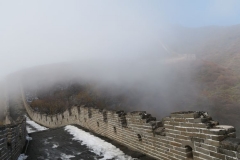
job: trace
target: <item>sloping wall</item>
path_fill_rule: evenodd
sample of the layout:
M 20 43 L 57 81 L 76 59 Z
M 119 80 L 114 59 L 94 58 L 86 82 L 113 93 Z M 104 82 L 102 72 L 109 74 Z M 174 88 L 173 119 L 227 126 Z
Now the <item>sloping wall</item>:
M 25 118 L 21 118 L 16 124 L 12 125 L 10 125 L 0 126 L 0 160 L 17 160 L 25 144 L 27 132 L 26 131 L 26 120 Z
M 168 160 L 166 159 L 176 160 L 187 159 L 204 160 L 202 159 L 213 160 L 221 159 L 228 160 L 237 160 L 240 156 L 240 140 L 236 139 L 235 128 L 231 126 L 218 125 L 218 123 L 212 120 L 212 118 L 204 112 L 183 112 L 173 113 L 168 117 L 164 118 L 161 122 L 156 120 L 155 118 L 145 112 L 136 112 L 126 113 L 123 111 L 115 111 L 103 110 L 81 106 L 75 106 L 61 114 L 51 115 L 43 114 L 33 111 L 24 99 L 24 105 L 30 117 L 36 122 L 47 127 L 52 128 L 63 126 L 70 124 L 77 124 L 94 132 L 119 142 L 126 146 L 139 151 L 157 159 L 161 159 Z

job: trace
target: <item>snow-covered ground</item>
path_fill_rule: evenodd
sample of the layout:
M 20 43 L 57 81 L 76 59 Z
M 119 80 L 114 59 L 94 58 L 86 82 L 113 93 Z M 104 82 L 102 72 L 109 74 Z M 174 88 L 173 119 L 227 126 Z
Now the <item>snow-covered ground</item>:
M 65 127 L 65 130 L 75 137 L 73 139 L 81 142 L 81 144 L 85 145 L 98 155 L 104 156 L 103 157 L 101 160 L 113 159 L 122 160 L 132 160 L 133 158 L 124 154 L 119 148 L 117 148 L 113 145 L 99 138 L 94 136 L 89 133 L 82 130 L 74 126 L 69 125 Z
M 26 129 L 27 127 L 27 132 L 30 133 L 36 132 L 39 131 L 47 130 L 48 128 L 42 126 L 31 120 L 30 119 L 30 118 L 26 116 L 26 121 L 27 125 Z
M 67 126 L 63 128 L 59 128 L 60 133 L 59 131 L 56 135 L 51 132 L 45 133 L 40 133 L 44 135 L 46 134 L 48 136 L 40 140 L 42 145 L 42 149 L 38 149 L 44 151 L 45 156 L 43 156 L 43 154 L 38 155 L 39 160 L 40 159 L 50 159 L 58 157 L 59 158 L 63 160 L 70 160 L 78 157 L 84 152 L 91 152 L 97 156 L 101 158 L 101 160 L 113 159 L 120 160 L 133 160 L 133 158 L 129 156 L 124 154 L 121 150 L 110 143 L 107 142 L 97 137 L 74 126 L 70 125 Z M 31 133 L 41 131 L 49 129 L 47 128 L 42 126 L 29 119 L 30 118 L 26 116 L 27 129 L 28 133 Z M 63 137 L 68 137 L 69 134 L 69 140 L 64 139 L 64 141 L 72 141 L 72 142 L 68 142 L 66 150 L 62 148 L 63 142 L 59 139 L 62 139 L 58 136 L 65 134 L 62 132 L 65 132 L 66 136 Z M 78 152 L 75 152 L 76 144 L 79 144 L 81 146 L 86 146 L 87 150 L 85 148 L 83 151 L 79 150 Z M 17 159 L 19 160 L 23 160 L 27 158 L 27 156 L 23 154 Z M 73 140 L 76 143 L 73 147 L 72 145 Z M 33 156 L 28 157 L 33 159 Z M 73 152 L 69 152 L 70 149 Z M 72 136 L 74 137 L 72 140 Z M 26 154 L 30 155 L 30 153 Z M 89 155 L 85 155 L 85 157 L 87 156 Z M 93 154 L 92 157 L 94 156 Z
M 36 132 L 36 130 L 34 130 L 28 126 L 26 126 L 27 132 L 30 133 Z
M 21 154 L 18 158 L 17 160 L 23 160 L 27 159 L 28 156 L 24 155 L 26 154 Z
M 70 158 L 74 158 L 76 156 L 71 155 L 67 155 L 63 153 L 61 155 L 61 159 L 65 160 L 69 160 Z

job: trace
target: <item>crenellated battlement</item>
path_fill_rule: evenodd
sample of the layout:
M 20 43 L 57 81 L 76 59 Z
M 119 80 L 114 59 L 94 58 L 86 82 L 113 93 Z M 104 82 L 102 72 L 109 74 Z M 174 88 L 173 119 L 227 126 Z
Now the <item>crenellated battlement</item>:
M 165 128 L 167 137 L 171 137 L 171 140 L 175 142 L 182 147 L 189 148 L 192 150 L 193 155 L 194 159 L 215 159 L 213 158 L 222 159 L 236 159 L 240 157 L 239 152 L 234 151 L 229 147 L 227 152 L 227 146 L 231 146 L 231 142 L 238 141 L 236 138 L 236 131 L 234 127 L 230 126 L 219 125 L 219 122 L 213 121 L 211 117 L 205 112 L 179 112 L 177 113 L 172 113 L 170 117 L 163 118 L 164 129 Z M 227 145 L 226 142 L 230 142 Z

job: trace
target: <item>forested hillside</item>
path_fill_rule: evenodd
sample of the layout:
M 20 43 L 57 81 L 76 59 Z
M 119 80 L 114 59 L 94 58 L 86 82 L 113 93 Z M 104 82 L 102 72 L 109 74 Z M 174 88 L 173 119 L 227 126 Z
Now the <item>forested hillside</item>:
M 34 98 L 30 99 L 30 106 L 35 110 L 44 113 L 51 114 L 60 113 L 73 106 L 74 105 L 83 105 L 87 107 L 96 107 L 102 109 L 111 107 L 113 109 L 120 109 L 120 104 L 125 102 L 124 101 L 124 96 L 122 95 L 112 96 L 106 89 L 105 91 L 96 89 L 93 84 L 68 83 L 69 84 L 56 85 L 51 87 L 51 89 L 47 90 L 40 90 L 36 93 Z M 62 87 L 65 86 L 65 88 Z
M 198 87 L 201 91 L 199 94 L 200 99 L 199 103 L 199 107 L 210 111 L 212 116 L 217 119 L 221 122 L 238 127 L 240 118 L 239 116 L 240 112 L 239 110 L 240 104 L 240 79 L 238 74 L 232 70 L 221 66 L 217 64 L 212 62 L 203 61 L 197 65 L 195 75 L 196 80 Z

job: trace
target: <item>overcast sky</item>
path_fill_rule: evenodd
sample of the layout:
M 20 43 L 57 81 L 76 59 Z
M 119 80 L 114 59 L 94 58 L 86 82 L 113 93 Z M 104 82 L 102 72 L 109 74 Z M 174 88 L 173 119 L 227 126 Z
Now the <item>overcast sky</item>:
M 148 52 L 152 52 L 151 48 L 157 45 L 158 38 L 161 36 L 161 31 L 171 25 L 179 25 L 189 27 L 199 27 L 211 25 L 218 25 L 222 26 L 240 24 L 240 1 L 236 0 L 168 0 L 144 0 L 101 0 L 37 0 L 26 0 L 18 1 L 6 0 L 0 2 L 0 66 L 1 70 L 0 77 L 17 70 L 28 67 L 45 64 L 67 61 L 86 59 L 94 57 L 96 58 L 129 57 Z

